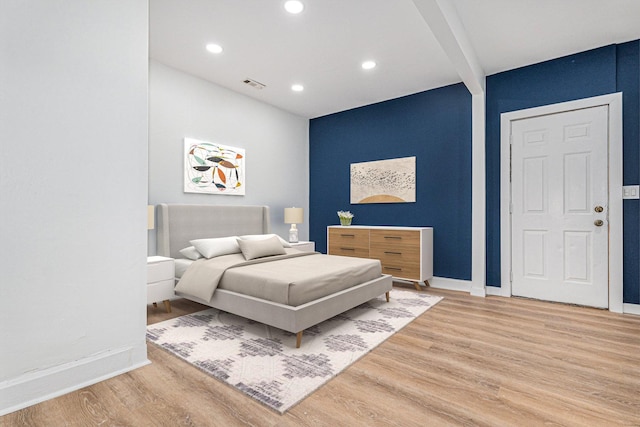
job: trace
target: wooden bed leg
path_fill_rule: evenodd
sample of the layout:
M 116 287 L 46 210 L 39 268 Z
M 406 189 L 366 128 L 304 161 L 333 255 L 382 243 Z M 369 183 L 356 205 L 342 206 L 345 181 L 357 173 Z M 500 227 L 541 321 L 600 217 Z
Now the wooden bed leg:
M 414 284 L 414 288 L 415 286 L 416 290 L 421 291 L 421 288 L 418 282 L 413 282 Z
M 167 313 L 171 313 L 171 309 L 170 300 L 164 300 L 164 305 Z
M 302 336 L 303 335 L 303 331 L 299 331 L 296 335 L 296 348 L 300 348 L 301 344 Z
M 386 298 L 386 301 L 389 302 L 390 300 L 390 293 L 388 290 L 385 294 Z

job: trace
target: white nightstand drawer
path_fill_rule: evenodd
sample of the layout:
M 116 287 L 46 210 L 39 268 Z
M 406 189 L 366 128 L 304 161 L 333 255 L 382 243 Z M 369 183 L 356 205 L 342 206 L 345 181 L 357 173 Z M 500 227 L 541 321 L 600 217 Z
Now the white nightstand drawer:
M 170 279 L 173 280 L 174 276 L 174 260 L 170 258 L 154 257 L 150 257 L 147 266 L 148 270 L 147 275 L 147 283 L 152 283 Z M 159 260 L 155 258 L 160 258 Z
M 153 303 L 158 301 L 162 301 L 166 300 L 175 296 L 174 291 L 174 279 L 172 279 L 151 283 L 147 285 L 147 304 Z

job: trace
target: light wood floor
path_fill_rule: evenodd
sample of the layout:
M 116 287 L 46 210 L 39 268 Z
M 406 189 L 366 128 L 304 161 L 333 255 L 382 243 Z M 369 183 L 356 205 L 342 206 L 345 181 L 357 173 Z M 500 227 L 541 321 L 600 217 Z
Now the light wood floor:
M 430 293 L 442 295 L 445 299 L 282 416 L 152 345 L 148 345 L 150 365 L 120 376 L 0 418 L 1 426 L 231 426 L 242 425 L 265 426 L 436 426 L 440 425 L 529 426 L 543 425 L 590 426 L 640 425 L 640 316 L 613 314 L 606 311 L 523 299 L 494 297 L 478 298 L 462 293 L 429 289 Z M 202 309 L 199 305 L 183 300 L 176 300 L 171 315 L 166 314 L 163 307 L 148 307 L 148 322 L 152 323 Z

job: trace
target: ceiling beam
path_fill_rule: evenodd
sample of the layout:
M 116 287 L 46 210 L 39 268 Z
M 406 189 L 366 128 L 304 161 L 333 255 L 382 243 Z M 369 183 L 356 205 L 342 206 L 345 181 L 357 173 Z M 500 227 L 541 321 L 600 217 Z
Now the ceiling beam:
M 412 0 L 424 20 L 436 38 L 464 83 L 472 95 L 484 94 L 485 86 L 485 73 L 480 65 L 475 52 L 469 40 L 465 29 L 451 0 Z
M 471 285 L 470 294 L 476 296 L 486 297 L 486 209 L 485 146 L 485 117 L 486 113 L 485 96 L 485 73 L 480 65 L 475 52 L 468 38 L 464 27 L 451 0 L 413 0 L 414 4 L 446 54 L 472 96 L 472 223 L 471 236 L 472 240 Z

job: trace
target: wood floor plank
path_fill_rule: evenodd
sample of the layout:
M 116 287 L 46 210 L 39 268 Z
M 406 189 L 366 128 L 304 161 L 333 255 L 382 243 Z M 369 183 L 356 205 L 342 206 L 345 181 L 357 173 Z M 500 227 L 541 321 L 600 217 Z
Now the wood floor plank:
M 488 297 L 479 299 L 464 293 L 428 288 L 426 292 L 445 297 L 442 301 L 282 416 L 152 344 L 148 344 L 148 356 L 152 364 L 97 384 L 1 417 L 0 426 L 246 426 L 326 426 L 349 425 L 384 426 L 431 426 L 464 425 L 484 426 L 561 425 L 565 426 L 640 425 L 640 316 L 616 314 L 603 310 L 517 298 Z M 149 305 L 146 312 L 149 324 L 206 309 L 199 304 L 179 299 L 172 301 L 172 313 Z

